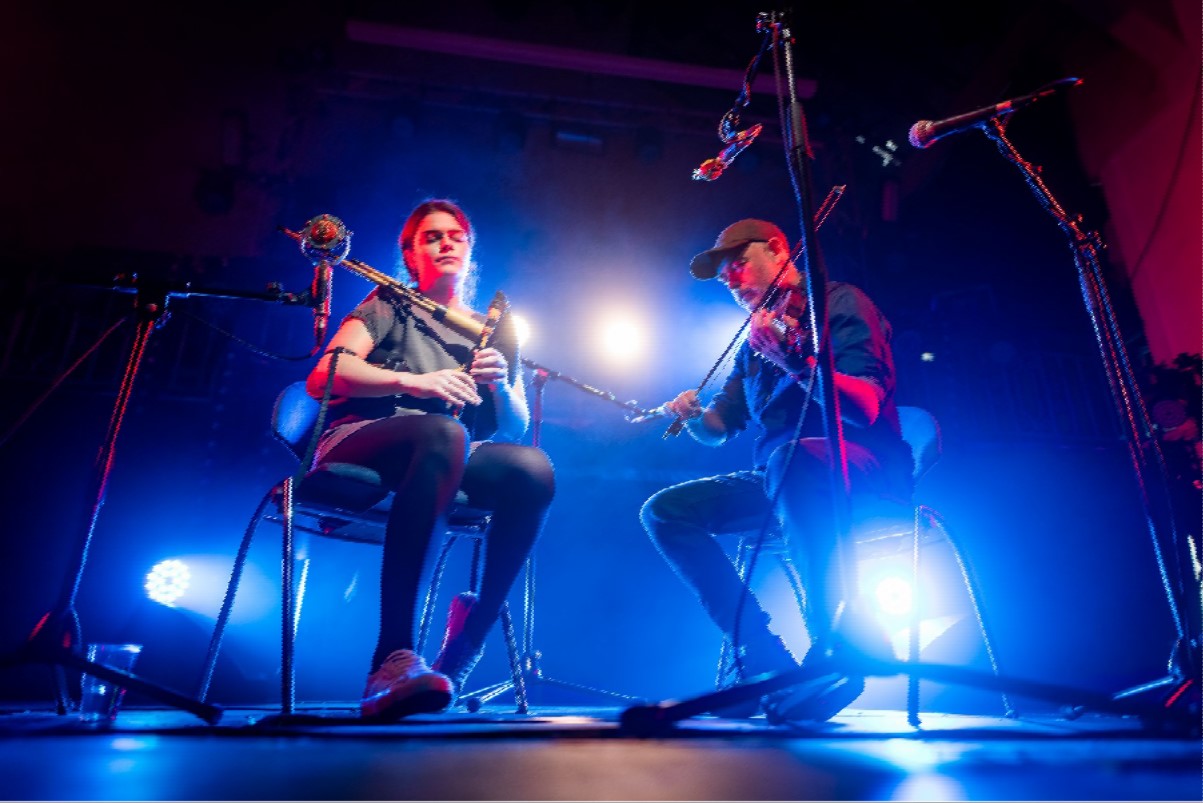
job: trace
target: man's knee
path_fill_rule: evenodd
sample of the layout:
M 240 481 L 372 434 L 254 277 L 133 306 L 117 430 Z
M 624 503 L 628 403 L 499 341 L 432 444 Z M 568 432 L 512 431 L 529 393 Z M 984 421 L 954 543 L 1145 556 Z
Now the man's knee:
M 675 525 L 685 525 L 690 524 L 682 508 L 678 496 L 669 488 L 656 493 L 643 504 L 639 514 L 641 523 L 654 544 L 661 548 L 667 543 L 675 541 L 683 528 Z
M 782 488 L 795 492 L 805 492 L 817 489 L 825 489 L 828 471 L 827 466 L 827 445 L 825 439 L 809 438 L 798 441 L 794 444 L 784 444 L 772 452 L 767 463 L 765 475 L 765 490 L 771 498 L 778 498 Z

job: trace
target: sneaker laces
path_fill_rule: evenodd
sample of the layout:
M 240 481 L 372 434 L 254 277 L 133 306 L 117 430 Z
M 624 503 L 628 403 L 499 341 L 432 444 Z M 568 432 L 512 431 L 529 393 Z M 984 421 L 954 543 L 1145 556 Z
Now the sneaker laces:
M 390 681 L 411 674 L 416 670 L 423 671 L 427 670 L 425 662 L 418 654 L 411 650 L 403 649 L 392 651 L 373 675 L 373 679 L 379 681 L 385 680 Z

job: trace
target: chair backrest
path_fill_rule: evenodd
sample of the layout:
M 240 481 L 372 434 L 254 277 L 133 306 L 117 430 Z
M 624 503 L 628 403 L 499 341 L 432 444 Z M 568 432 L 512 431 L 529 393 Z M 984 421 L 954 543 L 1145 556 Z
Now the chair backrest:
M 902 438 L 911 447 L 914 463 L 913 477 L 916 482 L 937 462 L 942 452 L 942 440 L 939 426 L 935 418 L 926 410 L 916 407 L 899 406 L 898 409 Z
M 305 381 L 298 381 L 288 385 L 280 392 L 273 407 L 271 423 L 274 436 L 288 447 L 298 460 L 303 459 L 311 435 L 320 411 L 321 403 L 308 395 Z

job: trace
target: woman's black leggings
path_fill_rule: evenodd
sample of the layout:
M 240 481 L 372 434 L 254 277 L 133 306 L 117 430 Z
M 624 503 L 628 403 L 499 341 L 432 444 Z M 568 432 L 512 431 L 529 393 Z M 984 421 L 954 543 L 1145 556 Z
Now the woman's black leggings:
M 355 463 L 374 469 L 397 492 L 388 521 L 381 573 L 380 628 L 372 669 L 396 649 L 415 649 L 415 621 L 425 564 L 434 538 L 442 535 L 446 515 L 459 489 L 464 491 L 471 507 L 491 511 L 492 521 L 487 535 L 479 599 L 464 624 L 464 637 L 472 645 L 482 644 L 540 531 L 554 492 L 554 471 L 546 455 L 535 447 L 491 442 L 481 443 L 468 458 L 468 434 L 460 422 L 446 415 L 405 415 L 371 422 L 346 437 L 323 455 L 323 461 Z

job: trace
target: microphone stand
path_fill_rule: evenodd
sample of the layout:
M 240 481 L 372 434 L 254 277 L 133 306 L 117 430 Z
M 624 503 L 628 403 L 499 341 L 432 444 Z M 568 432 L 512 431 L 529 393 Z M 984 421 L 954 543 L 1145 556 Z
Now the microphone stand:
M 911 662 L 886 661 L 864 654 L 829 631 L 812 642 L 811 652 L 799 668 L 760 675 L 745 683 L 684 700 L 632 706 L 621 713 L 620 726 L 635 735 L 653 735 L 667 731 L 679 721 L 759 699 L 766 694 L 821 680 L 823 685 L 848 676 L 889 676 L 898 674 L 1051 700 L 1079 708 L 1144 717 L 1146 721 L 1180 730 L 1198 732 L 1198 657 L 1194 656 L 1195 678 L 1177 674 L 1119 695 L 1105 695 L 1067 687 L 977 672 L 959 667 Z M 845 448 L 840 422 L 826 311 L 826 271 L 816 239 L 810 191 L 809 148 L 802 108 L 795 91 L 790 48 L 791 37 L 778 11 L 758 15 L 758 26 L 772 26 L 775 71 L 780 77 L 784 68 L 789 101 L 779 98 L 790 175 L 797 197 L 802 227 L 803 272 L 812 331 L 821 332 L 815 369 L 825 434 L 830 444 L 828 465 L 836 534 L 835 558 L 845 611 L 856 584 L 856 568 L 850 557 L 851 510 Z M 1193 684 L 1195 691 L 1194 712 L 1168 704 L 1144 704 L 1132 697 L 1148 688 L 1175 687 L 1169 702 L 1176 702 Z M 1106 301 L 1096 259 L 1092 275 L 1083 274 L 1083 286 L 1092 288 L 1088 304 L 1094 310 L 1096 300 Z M 1122 351 L 1122 340 L 1111 326 L 1104 329 L 1110 350 Z M 1073 225 L 1077 254 L 1096 249 L 1083 247 L 1089 240 Z M 838 610 L 831 625 L 833 632 L 840 617 Z M 1031 171 L 1029 181 L 1040 181 Z M 1061 211 L 1059 219 L 1071 225 Z M 1181 633 L 1181 617 L 1175 616 Z
M 858 586 L 855 562 L 848 555 L 851 526 L 850 483 L 847 468 L 846 444 L 843 436 L 838 396 L 834 382 L 834 359 L 827 312 L 827 270 L 816 234 L 811 166 L 813 160 L 803 108 L 797 95 L 793 67 L 790 32 L 781 22 L 781 14 L 773 12 L 769 20 L 775 35 L 774 62 L 776 74 L 783 74 L 789 98 L 782 112 L 785 125 L 787 162 L 797 198 L 801 225 L 802 273 L 804 280 L 810 329 L 817 334 L 815 378 L 825 437 L 828 443 L 828 477 L 834 516 L 835 554 L 842 601 L 847 605 Z M 819 644 L 813 647 L 820 650 L 824 645 Z
M 786 159 L 798 206 L 801 229 L 799 269 L 804 281 L 810 330 L 817 333 L 815 377 L 825 436 L 831 447 L 828 451 L 828 469 L 835 539 L 834 555 L 842 599 L 846 601 L 856 587 L 855 565 L 846 554 L 851 524 L 850 493 L 845 446 L 840 421 L 838 401 L 833 382 L 834 364 L 830 346 L 826 296 L 827 274 L 816 236 L 810 162 L 812 158 L 803 109 L 796 90 L 789 30 L 785 25 L 781 11 L 758 14 L 757 29 L 769 33 L 779 88 L 783 79 L 787 95 L 777 99 L 786 146 Z M 653 725 L 657 726 L 740 702 L 757 699 L 770 691 L 789 688 L 818 675 L 811 667 L 765 677 L 684 702 L 635 707 L 623 713 L 623 725 L 638 729 Z M 811 647 L 816 654 L 828 647 L 825 633 Z
M 1154 553 L 1176 633 L 1176 641 L 1168 662 L 1168 675 L 1114 694 L 1116 699 L 1147 696 L 1160 692 L 1162 698 L 1153 702 L 1164 706 L 1183 705 L 1194 708 L 1196 720 L 1199 714 L 1200 686 L 1200 588 L 1198 579 L 1191 576 L 1199 557 L 1177 530 L 1166 463 L 1137 380 L 1109 296 L 1099 257 L 1103 245 L 1099 234 L 1082 228 L 1080 215 L 1071 216 L 1054 197 L 1040 176 L 1041 169 L 1024 160 L 1006 134 L 1005 120 L 995 118 L 981 128 L 1005 158 L 1019 169 L 1030 189 L 1067 236 L 1077 270 L 1082 296 L 1090 319 L 1114 403 L 1121 418 Z
M 132 673 L 87 660 L 82 654 L 83 639 L 75 604 L 99 515 L 106 498 L 109 479 L 114 462 L 116 445 L 132 393 L 152 332 L 166 323 L 168 302 L 171 298 L 193 296 L 253 299 L 312 306 L 309 294 L 288 294 L 274 284 L 264 291 L 216 290 L 195 288 L 188 282 L 140 282 L 135 275 L 117 277 L 107 289 L 135 294 L 134 315 L 137 319 L 137 328 L 104 439 L 94 462 L 89 494 L 92 504 L 85 512 L 78 539 L 55 607 L 41 618 L 23 645 L 13 654 L 0 658 L 0 666 L 14 666 L 32 663 L 49 664 L 55 668 L 56 694 L 56 713 L 64 715 L 73 708 L 64 669 L 69 669 L 93 676 L 193 714 L 210 724 L 216 724 L 223 714 L 222 707 L 196 700 L 143 679 Z M 113 326 L 101 336 L 102 341 L 117 328 Z M 78 361 L 68 369 L 68 373 L 79 365 Z M 65 375 L 54 382 L 57 387 Z
M 526 560 L 523 611 L 522 653 L 519 662 L 525 688 L 541 684 L 611 698 L 629 703 L 641 699 L 634 696 L 547 677 L 543 673 L 540 664 L 542 652 L 534 647 L 534 623 L 536 580 L 536 559 L 533 550 Z M 558 371 L 547 368 L 529 359 L 521 358 L 521 363 L 533 371 L 532 384 L 535 394 L 531 407 L 531 445 L 541 449 L 541 431 L 543 419 L 543 401 L 545 386 L 550 379 L 560 380 L 597 397 L 616 404 L 632 413 L 641 414 L 650 413 L 635 402 L 621 402 L 611 393 L 595 388 Z M 501 694 L 517 687 L 514 678 L 465 693 L 464 697 L 470 711 L 479 710 L 480 706 Z M 529 709 L 525 694 L 517 694 L 517 714 L 527 714 Z

